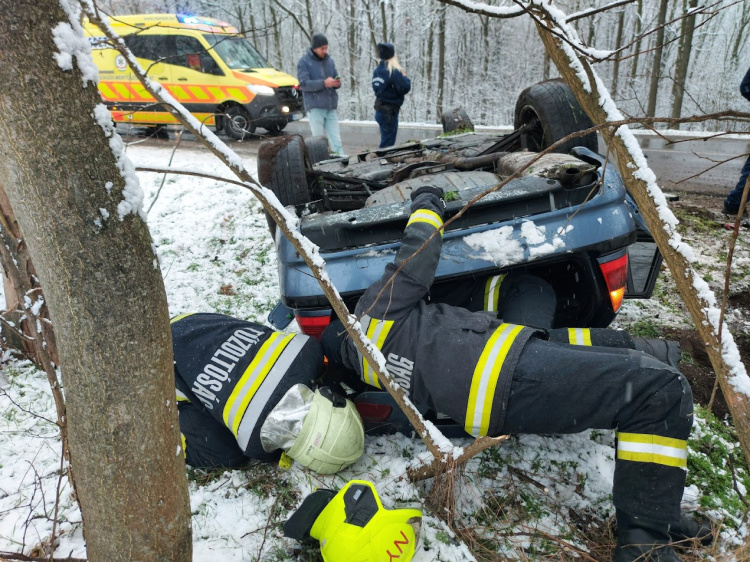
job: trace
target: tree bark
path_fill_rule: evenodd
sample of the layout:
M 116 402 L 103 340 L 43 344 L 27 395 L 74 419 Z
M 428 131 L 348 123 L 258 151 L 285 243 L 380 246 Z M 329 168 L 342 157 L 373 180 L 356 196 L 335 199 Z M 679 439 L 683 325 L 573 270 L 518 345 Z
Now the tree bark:
M 445 67 L 446 35 L 446 6 L 441 6 L 438 24 L 437 38 L 438 44 L 437 92 L 436 111 L 436 117 L 441 118 L 444 109 L 443 105 L 444 101 Z
M 647 110 L 647 116 L 654 117 L 655 115 L 658 93 L 659 82 L 661 77 L 661 71 L 665 24 L 668 4 L 669 0 L 661 0 L 657 24 L 658 28 L 656 35 L 656 40 L 653 59 Z
M 689 14 L 683 18 L 682 34 L 675 71 L 672 92 L 673 103 L 672 107 L 671 118 L 676 119 L 681 117 L 684 92 L 692 48 L 693 35 L 695 24 L 695 14 Z M 689 0 L 688 9 L 694 9 L 697 5 L 697 0 Z M 675 128 L 679 129 L 679 124 L 675 124 Z
M 0 0 L 0 54 L 0 127 L 5 141 L 0 145 L 0 171 L 9 198 L 28 245 L 55 326 L 66 397 L 71 462 L 76 474 L 77 494 L 83 516 L 88 555 L 90 561 L 159 560 L 187 561 L 191 559 L 190 511 L 185 466 L 181 453 L 174 387 L 170 329 L 165 292 L 147 226 L 138 214 L 119 214 L 127 209 L 126 195 L 136 207 L 140 189 L 131 171 L 127 186 L 118 166 L 130 166 L 116 159 L 119 137 L 108 136 L 94 116 L 95 107 L 103 109 L 95 83 L 84 83 L 78 65 L 64 72 L 58 64 L 51 29 L 69 20 L 57 0 L 40 0 L 20 7 L 9 0 Z
M 600 129 L 606 143 L 616 156 L 619 171 L 630 193 L 636 202 L 671 272 L 684 302 L 693 319 L 696 329 L 704 343 L 729 408 L 745 456 L 750 463 L 750 398 L 729 382 L 730 370 L 722 355 L 723 346 L 712 321 L 710 304 L 700 295 L 697 287 L 704 284 L 684 255 L 673 247 L 670 232 L 673 228 L 663 220 L 650 193 L 647 182 L 640 178 L 641 170 L 627 144 L 617 132 L 617 127 L 605 127 Z M 542 24 L 538 24 L 537 29 L 541 38 L 557 67 L 579 102 L 596 126 L 607 122 L 609 117 L 603 108 L 610 94 L 598 91 L 595 82 L 595 72 L 588 62 L 578 55 L 576 60 L 588 77 L 589 87 L 584 86 L 580 71 L 572 69 L 570 57 L 571 49 L 565 45 Z M 539 16 L 544 23 L 552 20 L 540 10 Z M 724 334 L 729 333 L 725 326 Z

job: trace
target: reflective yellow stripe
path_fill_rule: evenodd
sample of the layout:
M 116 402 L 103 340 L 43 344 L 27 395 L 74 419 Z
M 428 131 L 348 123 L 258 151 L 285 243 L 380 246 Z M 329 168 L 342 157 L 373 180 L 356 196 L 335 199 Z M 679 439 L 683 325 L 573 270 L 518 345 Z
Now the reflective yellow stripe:
M 186 439 L 185 435 L 181 433 L 181 444 L 184 460 L 186 457 Z
M 617 459 L 639 462 L 659 464 L 674 467 L 687 468 L 687 441 L 678 439 L 649 434 L 618 433 Z
M 592 346 L 591 339 L 590 329 L 584 328 L 568 328 L 569 342 L 571 345 L 575 345 Z
M 262 346 L 235 386 L 223 410 L 223 418 L 226 426 L 237 436 L 239 425 L 249 404 L 257 390 L 265 379 L 277 359 L 286 346 L 293 338 L 294 334 L 285 335 L 275 331 Z
M 415 223 L 426 223 L 431 225 L 437 229 L 441 228 L 443 224 L 443 221 L 437 213 L 426 209 L 420 209 L 412 213 L 407 223 L 407 227 Z M 444 231 L 440 230 L 441 237 Z
M 191 312 L 192 313 L 187 313 L 176 316 L 170 320 L 170 324 L 176 323 L 178 321 L 186 317 L 195 314 Z
M 381 349 L 390 330 L 394 321 L 386 321 L 370 318 L 366 316 L 362 320 L 370 319 L 366 334 L 378 349 Z M 358 351 L 362 367 L 362 378 L 365 383 L 378 388 L 382 389 L 376 374 L 362 354 Z
M 500 288 L 503 281 L 507 274 L 504 274 L 489 277 L 485 285 L 484 302 L 484 311 L 497 312 L 498 310 L 498 305 Z
M 190 401 L 188 397 L 182 392 L 178 389 L 176 389 L 176 398 L 178 403 L 182 402 L 186 402 L 190 403 Z
M 475 368 L 468 400 L 465 430 L 472 435 L 476 437 L 484 435 L 488 432 L 495 392 L 501 369 L 513 342 L 518 334 L 523 330 L 523 326 L 503 323 L 497 328 L 485 346 Z

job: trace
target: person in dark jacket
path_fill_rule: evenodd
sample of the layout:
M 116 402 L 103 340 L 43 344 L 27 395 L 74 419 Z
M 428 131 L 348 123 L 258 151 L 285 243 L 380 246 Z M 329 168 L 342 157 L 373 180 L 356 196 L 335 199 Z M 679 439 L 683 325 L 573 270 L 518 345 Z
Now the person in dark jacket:
M 723 209 L 724 213 L 730 215 L 737 215 L 739 211 L 743 192 L 747 181 L 750 176 L 750 154 L 748 157 L 741 171 L 739 180 L 733 190 L 729 193 L 724 202 Z M 750 68 L 749 68 L 740 85 L 740 94 L 750 102 Z
M 400 109 L 404 101 L 404 96 L 411 90 L 411 83 L 395 54 L 394 46 L 390 43 L 378 43 L 377 49 L 380 62 L 373 72 L 372 85 L 376 98 L 374 107 L 375 111 L 375 119 L 379 126 L 381 135 L 380 149 L 395 145 L 398 126 L 398 118 Z
M 680 560 L 670 545 L 670 525 L 683 529 L 680 509 L 687 464 L 687 442 L 694 414 L 691 388 L 680 371 L 648 355 L 631 349 L 572 345 L 547 341 L 547 331 L 504 322 L 492 313 L 474 312 L 444 304 L 428 304 L 422 299 L 432 285 L 442 246 L 443 205 L 440 189 L 425 185 L 412 193 L 412 210 L 395 261 L 387 266 L 383 277 L 367 289 L 354 310 L 367 336 L 383 353 L 388 368 L 413 402 L 452 417 L 474 436 L 520 433 L 575 433 L 591 428 L 616 429 L 617 443 L 613 495 L 619 532 L 615 561 L 653 560 L 676 562 Z M 322 335 L 325 357 L 352 371 L 366 383 L 380 388 L 376 375 L 337 322 Z
M 273 461 L 280 459 L 282 451 L 305 466 L 319 473 L 333 473 L 353 462 L 363 453 L 364 435 L 361 421 L 352 403 L 324 388 L 312 391 L 323 368 L 323 357 L 320 345 L 316 340 L 300 334 L 284 334 L 261 325 L 218 314 L 197 313 L 178 316 L 171 321 L 175 380 L 183 448 L 186 462 L 196 468 L 239 467 L 252 460 Z
M 337 89 L 341 86 L 341 80 L 333 60 L 328 53 L 328 39 L 321 33 L 317 33 L 312 36 L 310 49 L 299 59 L 297 66 L 297 75 L 303 94 L 304 103 L 313 136 L 327 136 L 332 154 L 343 155 L 343 150 L 337 113 L 338 99 Z

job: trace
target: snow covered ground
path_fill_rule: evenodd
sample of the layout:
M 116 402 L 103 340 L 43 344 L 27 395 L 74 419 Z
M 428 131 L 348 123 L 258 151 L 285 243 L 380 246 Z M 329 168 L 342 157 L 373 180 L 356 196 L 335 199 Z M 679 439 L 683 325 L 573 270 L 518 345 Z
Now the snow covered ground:
M 587 549 L 583 538 L 606 533 L 606 521 L 614 512 L 611 502 L 614 442 L 612 432 L 592 431 L 570 436 L 518 436 L 470 461 L 457 481 L 456 521 L 474 528 L 475 548 L 479 542 L 512 559 L 574 556 L 573 548 Z M 278 296 L 275 256 L 261 207 L 247 190 L 226 183 L 196 177 L 140 173 L 141 186 L 145 194 L 149 226 L 159 254 L 171 315 L 199 311 L 214 311 L 264 323 Z M 306 494 L 318 487 L 338 488 L 352 478 L 373 480 L 386 506 L 423 501 L 431 483 L 411 484 L 403 475 L 409 462 L 427 452 L 420 439 L 400 435 L 367 438 L 365 455 L 347 471 L 326 478 L 293 466 L 289 471 L 271 465 L 213 474 L 190 470 L 190 487 L 193 522 L 194 561 L 310 560 L 310 550 L 282 536 L 281 525 Z M 54 421 L 54 409 L 46 378 L 28 363 L 6 362 L 0 393 L 0 551 L 27 553 L 51 535 L 60 467 L 60 448 Z M 418 562 L 475 560 L 465 539 L 459 537 L 430 510 L 425 508 Z M 57 531 L 60 535 L 56 556 L 86 557 L 79 512 L 63 477 Z M 707 512 L 722 528 L 720 545 L 709 559 L 726 559 L 725 549 L 744 540 L 748 530 L 734 503 L 717 501 Z M 176 152 L 172 166 L 231 177 L 218 160 L 206 152 L 182 149 Z M 703 457 L 706 438 L 730 451 L 739 446 L 714 433 L 701 419 L 696 422 L 690 455 Z M 166 166 L 172 149 L 130 146 L 127 153 L 137 166 Z M 709 486 L 698 480 L 688 488 L 683 503 L 698 507 Z M 644 303 L 627 304 L 622 318 L 634 319 L 650 314 Z M 744 497 L 748 493 L 741 479 L 737 484 Z M 245 166 L 254 171 L 256 163 L 248 159 Z M 714 466 L 717 472 L 726 471 L 726 466 Z

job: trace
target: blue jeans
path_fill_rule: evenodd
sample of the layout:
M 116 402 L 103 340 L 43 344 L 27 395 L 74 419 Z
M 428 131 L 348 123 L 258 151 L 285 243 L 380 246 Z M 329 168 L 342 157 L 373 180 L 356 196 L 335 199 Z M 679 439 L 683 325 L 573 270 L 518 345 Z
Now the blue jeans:
M 379 148 L 385 148 L 395 145 L 398 126 L 398 110 L 394 113 L 375 110 L 375 119 L 379 126 L 381 135 L 381 140 Z
M 740 177 L 738 182 L 734 189 L 729 193 L 725 200 L 725 206 L 731 209 L 735 208 L 739 208 L 746 181 L 750 175 L 750 155 L 749 155 L 742 169 Z
M 338 119 L 336 109 L 329 110 L 318 108 L 313 108 L 308 110 L 308 117 L 312 135 L 315 136 L 325 136 L 328 138 L 332 154 L 343 155 L 343 149 L 342 145 Z

